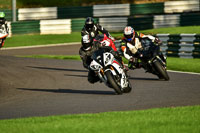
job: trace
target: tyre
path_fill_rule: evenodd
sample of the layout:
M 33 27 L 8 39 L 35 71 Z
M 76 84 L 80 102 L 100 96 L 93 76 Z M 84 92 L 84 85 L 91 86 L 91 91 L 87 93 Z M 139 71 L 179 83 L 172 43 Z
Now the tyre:
M 110 71 L 106 71 L 105 73 L 107 77 L 107 79 L 110 84 L 114 89 L 115 91 L 118 95 L 122 94 L 121 87 L 117 84 L 115 79 L 113 75 Z
M 124 88 L 123 91 L 124 93 L 128 93 L 131 92 L 132 88 L 132 87 L 129 80 L 128 81 L 128 87 Z
M 157 71 L 159 79 L 163 79 L 167 81 L 169 80 L 169 77 L 166 70 L 161 64 L 159 61 L 155 61 L 154 64 L 155 70 Z

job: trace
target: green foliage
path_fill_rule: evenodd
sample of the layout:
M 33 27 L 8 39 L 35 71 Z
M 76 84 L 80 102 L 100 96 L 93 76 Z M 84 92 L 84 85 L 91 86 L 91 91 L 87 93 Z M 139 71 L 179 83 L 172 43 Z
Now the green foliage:
M 190 132 L 196 133 L 200 133 L 200 106 L 189 106 L 187 107 L 177 107 L 156 109 L 152 109 L 137 111 L 113 112 L 100 113 L 92 114 L 66 115 L 60 116 L 40 117 L 26 118 L 20 119 L 0 120 L 0 131 L 3 133 L 192 133 Z
M 11 6 L 12 0 L 0 0 L 0 9 L 12 9 L 11 8 L 12 4 Z M 0 11 L 1 11 L 2 10 L 0 10 Z

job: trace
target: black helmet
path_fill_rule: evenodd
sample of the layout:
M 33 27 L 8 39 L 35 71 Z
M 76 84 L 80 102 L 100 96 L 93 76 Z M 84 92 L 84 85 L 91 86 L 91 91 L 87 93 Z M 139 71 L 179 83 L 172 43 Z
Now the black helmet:
M 92 29 L 94 25 L 94 21 L 92 17 L 88 17 L 85 22 L 85 27 L 87 30 L 91 30 Z

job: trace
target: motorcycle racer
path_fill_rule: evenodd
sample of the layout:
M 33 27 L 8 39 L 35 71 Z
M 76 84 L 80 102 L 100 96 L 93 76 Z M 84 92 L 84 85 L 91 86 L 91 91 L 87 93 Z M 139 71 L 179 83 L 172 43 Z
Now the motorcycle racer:
M 121 47 L 121 48 L 123 52 L 124 57 L 129 60 L 128 66 L 131 70 L 132 67 L 133 69 L 138 68 L 140 67 L 140 63 L 139 65 L 137 57 L 138 55 L 138 50 L 143 48 L 142 47 L 140 40 L 142 38 L 146 38 L 146 37 L 148 38 L 157 44 L 161 43 L 161 41 L 157 38 L 153 36 L 149 35 L 145 35 L 141 33 L 135 31 L 131 26 L 128 26 L 124 28 L 124 37 L 122 38 Z
M 91 17 L 87 17 L 85 21 L 85 24 L 83 28 L 82 29 L 81 34 L 82 38 L 81 43 L 82 45 L 79 51 L 79 55 L 80 55 L 83 62 L 83 66 L 87 69 L 88 69 L 88 66 L 90 62 L 90 58 L 92 53 L 94 50 L 93 46 L 91 45 L 93 45 L 93 41 L 96 36 L 100 34 L 98 33 L 101 32 L 113 40 L 114 40 L 114 39 L 106 29 L 102 26 L 98 24 L 96 24 L 94 23 L 94 19 Z
M 109 38 L 104 34 L 102 35 L 104 36 L 99 35 L 96 39 L 89 38 L 91 37 L 89 35 L 85 35 L 83 36 L 81 41 L 82 45 L 79 51 L 79 54 L 82 60 L 83 64 L 83 65 L 86 69 L 89 69 L 88 75 L 88 80 L 90 83 L 94 83 L 98 81 L 99 81 L 99 77 L 90 69 L 89 68 L 89 66 L 92 60 L 91 57 L 94 52 L 100 48 L 104 48 L 107 52 L 111 52 L 121 63 L 121 58 L 117 51 L 117 50 L 112 40 Z M 99 41 L 100 37 L 102 40 L 102 42 Z
M 96 24 L 94 23 L 94 19 L 91 17 L 87 17 L 85 21 L 85 23 L 84 27 L 83 27 L 81 32 L 81 36 L 88 35 L 93 39 L 100 33 L 98 32 L 104 33 L 102 34 L 106 34 L 106 36 L 113 40 L 114 40 L 114 39 L 106 29 L 102 26 L 98 24 Z
M 5 13 L 4 12 L 0 12 L 0 48 L 4 46 L 5 40 L 9 33 L 9 31 L 6 21 L 5 17 Z
M 91 36 L 88 35 L 84 35 L 81 40 L 81 44 L 82 44 L 81 48 L 79 50 L 79 54 L 82 60 L 83 64 L 83 65 L 87 70 L 91 60 L 92 53 L 96 50 L 95 49 L 93 45 L 93 39 L 89 37 Z

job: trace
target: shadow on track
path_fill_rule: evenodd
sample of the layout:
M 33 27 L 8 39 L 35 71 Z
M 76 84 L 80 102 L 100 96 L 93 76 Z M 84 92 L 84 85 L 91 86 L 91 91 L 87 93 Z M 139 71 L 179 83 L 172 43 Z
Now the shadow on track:
M 89 90 L 79 90 L 65 89 L 37 89 L 23 88 L 17 88 L 18 90 L 33 91 L 47 92 L 58 93 L 64 93 L 79 94 L 90 94 L 105 95 L 114 95 L 116 94 L 112 91 L 103 91 Z
M 82 70 L 74 69 L 70 69 L 56 68 L 42 67 L 30 66 L 26 66 L 30 68 L 42 69 L 49 70 L 62 71 L 68 71 L 81 72 L 89 72 L 86 70 Z
M 139 80 L 152 81 L 162 81 L 157 78 L 145 78 L 133 77 L 129 77 L 129 80 Z
M 86 78 L 89 76 L 85 75 L 74 75 L 68 74 L 64 74 L 64 76 L 75 77 L 85 77 L 83 78 L 87 77 Z

